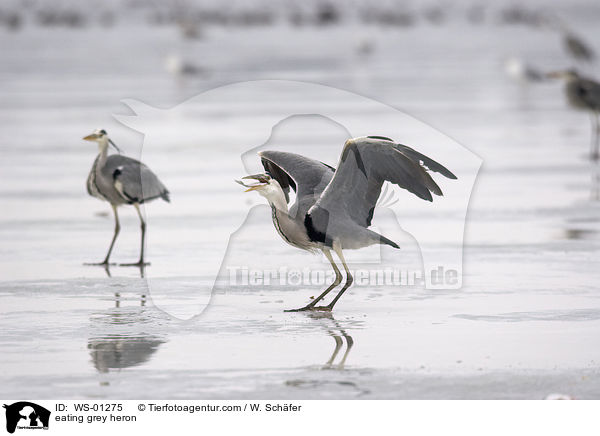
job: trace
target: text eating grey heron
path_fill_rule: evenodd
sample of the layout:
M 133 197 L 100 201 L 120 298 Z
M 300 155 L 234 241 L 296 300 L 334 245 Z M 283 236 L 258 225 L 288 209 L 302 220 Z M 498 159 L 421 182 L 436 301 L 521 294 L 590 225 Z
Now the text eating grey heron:
M 256 191 L 268 200 L 272 210 L 272 217 L 276 230 L 285 241 L 295 247 L 313 252 L 322 251 L 331 264 L 336 277 L 333 283 L 308 305 L 291 311 L 324 310 L 331 311 L 336 303 L 353 282 L 353 278 L 344 259 L 343 250 L 361 248 L 376 244 L 384 244 L 399 248 L 396 243 L 369 229 L 382 186 L 385 181 L 393 183 L 427 201 L 432 201 L 432 194 L 442 196 L 442 191 L 429 174 L 427 170 L 439 173 L 450 179 L 456 179 L 455 175 L 442 165 L 409 147 L 382 136 L 368 136 L 347 140 L 344 146 L 337 169 L 318 161 L 297 154 L 277 151 L 265 151 L 258 153 L 266 173 L 247 176 L 243 179 L 254 179 L 257 183 L 250 185 L 237 181 L 251 191 Z M 327 306 L 316 306 L 328 293 L 342 282 L 342 276 L 332 256 L 331 250 L 337 254 L 345 270 L 347 279 L 340 291 Z M 288 209 L 290 187 L 296 194 L 296 202 Z
M 565 90 L 568 101 L 573 108 L 577 109 L 589 111 L 592 131 L 591 136 L 590 158 L 597 161 L 599 157 L 600 125 L 600 121 L 599 117 L 600 109 L 600 83 L 590 79 L 581 76 L 577 71 L 571 69 L 569 70 L 559 71 L 547 73 L 547 77 L 552 78 L 559 78 L 566 81 Z
M 155 174 L 143 163 L 134 159 L 118 154 L 108 155 L 108 148 L 110 144 L 119 152 L 121 151 L 108 136 L 106 130 L 98 129 L 82 139 L 97 142 L 99 149 L 99 153 L 94 162 L 87 180 L 87 190 L 90 195 L 110 203 L 114 212 L 115 224 L 113 237 L 107 253 L 103 261 L 94 265 L 108 265 L 112 250 L 120 230 L 120 226 L 117 208 L 122 205 L 134 205 L 141 223 L 141 245 L 139 262 L 120 265 L 125 266 L 142 266 L 147 265 L 144 260 L 144 254 L 146 223 L 140 210 L 140 205 L 158 198 L 170 202 L 169 192 Z

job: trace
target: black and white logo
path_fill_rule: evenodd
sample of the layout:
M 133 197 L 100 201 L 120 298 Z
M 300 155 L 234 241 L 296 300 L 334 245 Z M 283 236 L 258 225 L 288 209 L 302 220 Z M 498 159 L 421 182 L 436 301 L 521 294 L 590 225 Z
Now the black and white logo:
M 31 402 L 22 401 L 7 405 L 2 405 L 6 410 L 6 430 L 10 433 L 14 433 L 16 429 L 48 429 L 51 412 L 43 407 Z

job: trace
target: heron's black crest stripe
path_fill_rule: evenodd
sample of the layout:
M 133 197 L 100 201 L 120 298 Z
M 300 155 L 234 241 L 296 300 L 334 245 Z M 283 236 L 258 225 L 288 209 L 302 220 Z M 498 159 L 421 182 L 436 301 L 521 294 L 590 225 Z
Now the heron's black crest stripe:
M 105 135 L 108 133 L 103 129 L 101 131 L 100 129 L 100 133 L 103 135 Z
M 394 142 L 393 140 L 387 137 L 381 136 L 367 136 L 367 138 L 374 139 L 384 140 L 392 142 Z
M 365 177 L 369 177 L 367 175 L 365 166 L 359 152 L 358 147 L 355 143 L 351 143 L 345 147 L 341 159 L 344 163 L 350 151 L 352 151 L 355 157 L 356 163 L 359 169 L 364 175 Z
M 329 212 L 321 207 L 314 207 L 311 213 L 307 214 L 305 217 L 304 223 L 310 240 L 316 242 L 320 242 L 329 247 L 333 247 L 333 240 L 328 236 L 327 231 L 329 220 Z

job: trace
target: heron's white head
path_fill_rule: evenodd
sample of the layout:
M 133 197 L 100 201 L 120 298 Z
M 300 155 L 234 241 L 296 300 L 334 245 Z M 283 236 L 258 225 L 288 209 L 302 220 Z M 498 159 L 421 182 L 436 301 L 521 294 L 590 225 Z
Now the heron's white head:
M 252 184 L 247 184 L 242 181 L 236 180 L 236 182 L 247 188 L 245 192 L 256 191 L 278 209 L 287 210 L 287 203 L 284 192 L 278 182 L 268 174 L 262 173 L 243 177 L 243 180 L 256 180 L 256 183 Z
M 108 136 L 106 130 L 102 129 L 96 129 L 95 131 L 88 135 L 83 138 L 84 140 L 98 143 L 100 151 L 105 150 L 109 144 L 113 146 L 118 152 L 122 152 L 116 145 Z

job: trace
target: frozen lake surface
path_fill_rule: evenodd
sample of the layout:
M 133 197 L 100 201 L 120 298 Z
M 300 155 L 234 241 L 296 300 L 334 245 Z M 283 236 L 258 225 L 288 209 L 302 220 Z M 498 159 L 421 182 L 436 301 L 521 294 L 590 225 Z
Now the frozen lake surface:
M 555 391 L 579 398 L 600 398 L 600 306 L 598 169 L 585 160 L 589 138 L 588 117 L 567 108 L 560 83 L 516 84 L 506 77 L 502 65 L 506 57 L 516 55 L 545 70 L 569 66 L 556 33 L 490 22 L 471 26 L 457 19 L 438 27 L 424 24 L 400 29 L 369 27 L 358 32 L 350 25 L 298 30 L 283 24 L 257 28 L 208 28 L 200 40 L 182 40 L 176 28 L 147 26 L 48 30 L 28 26 L 0 38 L 2 56 L 0 115 L 0 396 L 4 398 L 295 398 L 299 399 L 458 398 L 544 398 Z M 291 248 L 280 240 L 258 195 L 242 194 L 231 181 L 244 175 L 241 158 L 231 161 L 231 150 L 186 141 L 184 132 L 166 131 L 164 145 L 144 146 L 142 157 L 172 191 L 173 204 L 155 202 L 147 206 L 149 266 L 142 277 L 139 270 L 114 266 L 109 270 L 81 265 L 103 257 L 113 229 L 109 206 L 87 196 L 84 184 L 97 149 L 79 138 L 103 126 L 129 156 L 141 156 L 143 136 L 112 119 L 111 113 L 130 114 L 119 101 L 129 97 L 166 109 L 216 86 L 259 78 L 311 81 L 352 91 L 392 105 L 443 132 L 481 157 L 483 164 L 472 195 L 465 234 L 463 288 L 436 292 L 420 286 L 354 285 L 339 302 L 333 316 L 282 312 L 306 303 L 323 286 L 227 283 L 231 268 L 277 269 L 283 266 L 328 270 L 322 259 Z M 344 139 L 343 129 L 311 117 L 286 121 L 269 142 L 334 164 Z M 356 256 L 350 267 L 371 270 L 370 256 L 382 256 L 376 268 L 420 269 L 419 247 L 399 227 L 390 211 L 382 210 L 375 221 L 384 234 L 402 245 L 402 251 L 383 249 Z M 230 122 L 227 105 L 214 107 L 214 125 L 232 138 L 243 139 L 267 104 L 239 94 L 230 105 L 247 109 L 248 118 Z M 121 211 L 123 228 L 113 256 L 118 263 L 136 260 L 139 231 L 134 209 Z M 421 215 L 416 198 L 397 191 L 404 215 L 399 224 L 431 226 L 434 251 L 447 251 L 435 218 Z M 215 241 L 206 234 L 235 231 L 250 209 L 247 222 L 232 238 L 214 293 L 205 270 L 214 263 Z M 176 79 L 164 70 L 164 58 L 177 51 L 207 70 L 203 77 Z M 572 18 L 589 41 L 598 41 L 600 9 L 590 7 Z M 355 49 L 365 38 L 372 42 L 373 53 L 361 56 Z M 209 185 L 214 197 L 199 202 L 194 192 Z M 202 313 L 185 321 L 172 315 Z M 378 114 L 358 114 L 367 122 Z

